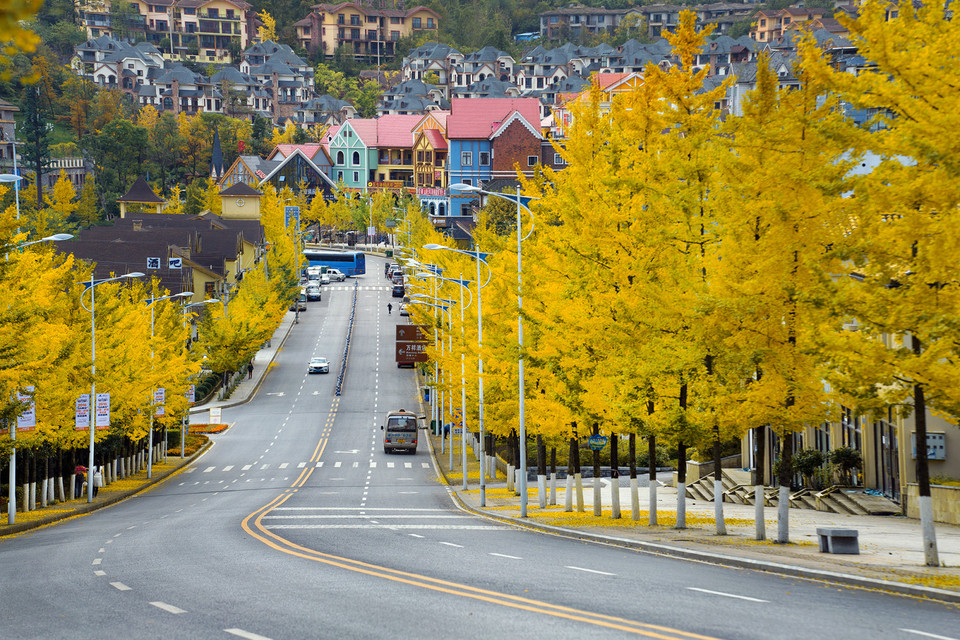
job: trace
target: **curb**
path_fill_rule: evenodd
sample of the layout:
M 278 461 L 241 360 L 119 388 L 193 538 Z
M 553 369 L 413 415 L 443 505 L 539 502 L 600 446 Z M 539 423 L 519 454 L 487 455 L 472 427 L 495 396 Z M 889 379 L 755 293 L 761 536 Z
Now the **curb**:
M 220 409 L 229 408 L 245 404 L 252 400 L 255 396 L 269 372 L 269 368 L 273 363 L 276 357 L 277 353 L 281 350 L 295 323 L 291 322 L 286 332 L 281 339 L 273 355 L 267 363 L 265 367 L 263 375 L 259 377 L 253 389 L 246 398 L 240 399 L 220 405 Z M 210 406 L 200 405 L 190 409 L 188 413 L 191 415 L 205 411 L 209 411 Z
M 208 442 L 178 466 L 154 477 L 149 479 L 145 478 L 143 484 L 132 490 L 112 496 L 99 502 L 81 503 L 75 508 L 58 514 L 48 516 L 39 520 L 11 525 L 0 525 L 0 540 L 6 537 L 22 533 L 29 530 L 43 527 L 72 517 L 86 514 L 112 505 L 139 494 L 172 476 L 201 456 L 213 443 L 208 438 Z

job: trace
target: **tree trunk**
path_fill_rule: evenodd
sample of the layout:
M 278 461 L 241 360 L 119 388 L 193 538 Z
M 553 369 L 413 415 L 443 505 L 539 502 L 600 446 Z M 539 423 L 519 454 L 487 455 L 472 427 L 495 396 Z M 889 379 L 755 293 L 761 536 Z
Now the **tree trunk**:
M 611 433 L 610 439 L 611 445 L 610 463 L 611 471 L 611 503 L 612 519 L 621 519 L 620 500 L 618 442 L 619 437 L 617 433 Z
M 634 522 L 639 521 L 639 506 L 638 487 L 636 457 L 636 434 L 632 432 L 629 436 L 628 446 L 629 458 L 629 470 L 631 503 L 631 517 Z
M 789 543 L 789 497 L 793 474 L 792 462 L 793 434 L 788 432 L 781 437 L 781 448 L 780 467 L 778 477 L 779 482 L 778 515 L 778 532 L 776 542 L 782 544 Z
M 714 471 L 714 502 L 716 535 L 726 535 L 723 506 L 723 496 L 722 469 L 721 444 L 719 436 L 719 425 L 715 423 L 714 429 L 713 455 L 715 468 Z
M 536 438 L 537 446 L 537 472 L 538 494 L 538 501 L 540 508 L 545 508 L 547 499 L 546 472 L 546 451 L 541 434 L 537 434 Z
M 576 500 L 576 512 L 584 512 L 584 502 L 579 445 L 578 439 L 574 437 L 571 440 L 571 452 L 573 457 L 574 471 L 575 496 Z
M 551 447 L 550 454 L 550 495 L 549 504 L 555 506 L 557 503 L 557 499 L 556 494 L 557 490 L 556 483 L 557 479 L 556 464 L 556 454 L 557 452 L 556 447 Z
M 686 468 L 686 445 L 681 438 L 678 438 L 677 485 L 677 500 L 676 529 L 686 529 L 685 516 Z M 681 410 L 681 414 L 684 415 L 687 407 L 687 384 L 683 383 L 680 388 L 679 399 L 679 406 Z
M 755 508 L 755 539 L 761 541 L 766 539 L 765 528 L 765 497 L 764 493 L 765 479 L 765 438 L 766 426 L 760 426 L 755 428 L 755 486 L 754 490 Z
M 593 487 L 593 513 L 595 517 L 600 517 L 602 513 L 601 486 L 601 472 L 600 453 L 597 449 L 592 451 L 593 465 L 593 474 L 594 478 Z M 599 428 L 598 423 L 594 423 L 592 431 L 592 435 L 599 435 Z
M 515 486 L 515 464 L 513 439 L 515 435 L 515 431 L 511 431 L 507 438 L 507 474 L 507 488 L 508 492 L 513 492 L 518 489 Z
M 916 471 L 918 487 L 918 505 L 921 523 L 922 541 L 926 566 L 940 566 L 939 562 L 932 508 L 929 475 L 925 398 L 923 385 L 915 382 L 914 388 L 915 435 L 916 449 Z M 916 336 L 912 336 L 912 348 L 915 355 L 919 356 L 921 352 L 921 342 Z
M 655 526 L 658 524 L 657 501 L 657 467 L 656 444 L 656 436 L 651 434 L 647 437 L 648 449 L 648 496 L 650 505 L 648 512 L 649 513 L 648 522 L 649 526 Z

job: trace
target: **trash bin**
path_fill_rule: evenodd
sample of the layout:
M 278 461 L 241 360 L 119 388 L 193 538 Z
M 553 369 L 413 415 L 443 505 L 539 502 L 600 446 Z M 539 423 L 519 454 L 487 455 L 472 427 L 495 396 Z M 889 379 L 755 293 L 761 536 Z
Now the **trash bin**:
M 430 388 L 425 388 L 423 389 L 424 397 L 424 402 L 429 404 L 430 400 Z
M 393 250 L 391 249 L 386 249 L 386 257 L 388 258 L 392 258 L 393 256 Z

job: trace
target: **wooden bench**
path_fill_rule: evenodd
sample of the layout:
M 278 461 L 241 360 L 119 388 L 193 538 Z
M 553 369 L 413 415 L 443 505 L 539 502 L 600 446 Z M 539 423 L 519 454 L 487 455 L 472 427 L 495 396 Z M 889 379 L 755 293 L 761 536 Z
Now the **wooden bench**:
M 823 553 L 842 554 L 859 554 L 858 534 L 858 530 L 832 527 L 817 527 L 816 530 L 819 542 L 819 551 Z

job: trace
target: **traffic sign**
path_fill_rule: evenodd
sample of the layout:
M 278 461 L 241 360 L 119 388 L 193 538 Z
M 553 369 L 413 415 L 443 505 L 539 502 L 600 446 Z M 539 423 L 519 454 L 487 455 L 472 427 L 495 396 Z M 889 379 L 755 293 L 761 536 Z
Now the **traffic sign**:
M 588 442 L 588 446 L 591 450 L 598 451 L 602 450 L 606 445 L 608 440 L 606 436 L 598 435 L 594 435 L 589 438 Z

